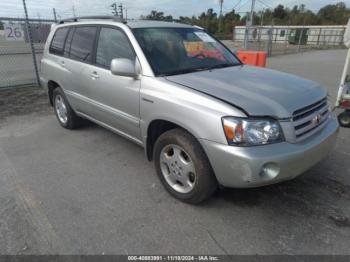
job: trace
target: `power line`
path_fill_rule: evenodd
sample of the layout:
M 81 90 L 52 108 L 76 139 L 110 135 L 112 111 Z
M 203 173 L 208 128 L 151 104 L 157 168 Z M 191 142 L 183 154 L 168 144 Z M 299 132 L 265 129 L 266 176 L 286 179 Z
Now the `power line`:
M 259 2 L 267 7 L 272 8 L 274 8 L 272 6 L 268 4 L 261 0 L 258 0 L 258 2 Z
M 246 6 L 249 2 L 249 0 L 247 0 L 247 1 L 243 3 L 243 4 L 239 6 L 238 10 L 239 10 L 244 6 Z
M 234 9 L 240 4 L 242 0 L 239 0 L 237 3 L 232 9 Z

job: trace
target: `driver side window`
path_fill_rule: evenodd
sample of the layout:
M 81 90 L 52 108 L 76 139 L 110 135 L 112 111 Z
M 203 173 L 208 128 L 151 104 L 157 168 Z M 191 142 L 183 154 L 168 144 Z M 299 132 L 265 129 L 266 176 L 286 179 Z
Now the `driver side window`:
M 115 58 L 126 58 L 134 61 L 135 57 L 136 57 L 132 48 L 128 40 L 126 35 L 120 30 L 113 28 L 103 27 L 100 31 L 97 47 L 96 56 L 96 64 L 103 67 L 108 68 L 110 67 L 111 60 Z

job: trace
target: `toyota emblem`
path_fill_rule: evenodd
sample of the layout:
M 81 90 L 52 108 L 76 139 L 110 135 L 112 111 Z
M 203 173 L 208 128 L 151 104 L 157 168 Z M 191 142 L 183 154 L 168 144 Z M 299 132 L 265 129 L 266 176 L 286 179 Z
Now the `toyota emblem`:
M 315 126 L 320 124 L 322 116 L 320 115 L 322 114 L 319 114 L 315 116 L 312 120 L 313 125 Z

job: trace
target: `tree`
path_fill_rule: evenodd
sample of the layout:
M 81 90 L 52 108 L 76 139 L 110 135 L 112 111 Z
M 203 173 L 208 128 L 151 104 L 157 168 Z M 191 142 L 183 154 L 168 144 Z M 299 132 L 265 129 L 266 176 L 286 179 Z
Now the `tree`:
M 287 14 L 286 10 L 285 10 L 283 5 L 279 4 L 274 10 L 273 12 L 273 16 L 274 18 L 283 19 L 287 16 Z
M 204 11 L 198 18 L 198 25 L 205 28 L 208 31 L 212 33 L 213 33 L 217 32 L 218 28 L 218 20 L 217 15 L 211 7 L 210 9 L 208 9 L 206 13 Z
M 224 15 L 223 20 L 223 32 L 226 34 L 231 34 L 235 25 L 239 25 L 240 23 L 241 17 L 238 13 L 237 15 L 234 9 L 232 9 L 232 10 Z
M 340 2 L 334 5 L 327 5 L 319 10 L 318 15 L 321 21 L 321 24 L 346 24 L 350 16 L 350 9 L 346 7 L 345 3 L 344 2 Z
M 0 21 L 0 30 L 3 30 L 4 29 L 4 25 L 2 21 Z
M 169 21 L 173 20 L 173 17 L 170 15 L 164 16 L 164 12 L 159 12 L 155 10 L 152 10 L 149 15 L 145 16 L 147 17 L 141 17 L 148 20 L 158 20 L 163 21 L 161 20 Z
M 308 10 L 304 4 L 299 5 L 295 5 L 291 8 L 285 8 L 282 4 L 278 5 L 274 8 L 261 10 L 254 13 L 254 19 L 253 24 L 256 25 L 317 25 L 328 24 L 333 25 L 337 24 L 342 25 L 346 24 L 350 16 L 350 10 L 344 2 L 338 2 L 340 3 L 327 5 L 320 9 L 318 13 L 315 13 L 310 10 Z M 223 31 L 218 33 L 219 25 L 219 19 L 217 13 L 211 8 L 205 12 L 203 12 L 198 16 L 194 16 L 190 17 L 180 16 L 179 21 L 183 23 L 191 24 L 200 26 L 204 28 L 208 31 L 215 34 L 220 34 L 224 33 L 226 35 L 231 34 L 234 26 L 246 24 L 247 15 L 241 16 L 233 9 L 225 14 L 223 17 Z M 141 16 L 145 19 L 160 20 L 171 20 L 174 18 L 170 15 L 165 16 L 164 13 L 153 10 L 148 16 Z

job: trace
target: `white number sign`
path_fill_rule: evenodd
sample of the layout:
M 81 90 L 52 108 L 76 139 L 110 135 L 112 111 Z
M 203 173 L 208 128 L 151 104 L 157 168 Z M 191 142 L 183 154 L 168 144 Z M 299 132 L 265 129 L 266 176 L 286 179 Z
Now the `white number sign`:
M 18 24 L 6 24 L 4 25 L 5 31 L 5 39 L 9 41 L 23 41 L 24 39 L 24 33 L 22 27 L 22 25 Z

